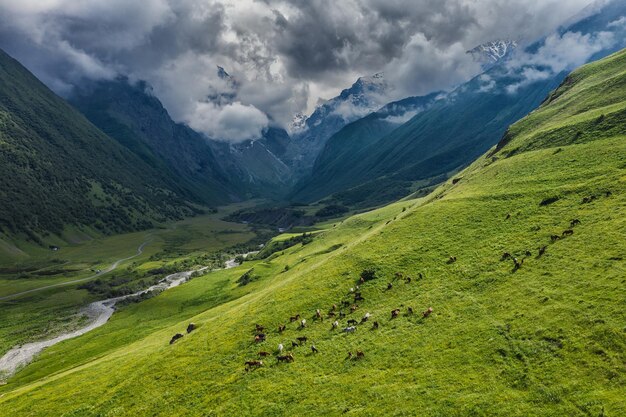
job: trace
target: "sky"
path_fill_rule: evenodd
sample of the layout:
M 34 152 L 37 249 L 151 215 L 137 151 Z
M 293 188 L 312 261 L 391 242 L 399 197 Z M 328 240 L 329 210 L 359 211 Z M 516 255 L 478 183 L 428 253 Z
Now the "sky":
M 510 39 L 525 43 L 548 34 L 587 5 L 590 0 L 185 0 L 0 0 L 0 47 L 19 60 L 54 91 L 63 96 L 71 95 L 73 87 L 89 80 L 111 79 L 124 74 L 132 80 L 146 80 L 173 118 L 213 137 L 237 141 L 257 136 L 270 123 L 286 127 L 297 112 L 310 113 L 319 101 L 333 97 L 361 76 L 382 72 L 390 86 L 389 100 L 448 89 L 480 73 L 480 66 L 466 51 L 482 43 L 499 39 Z M 233 78 L 218 76 L 217 66 L 223 67 Z M 566 39 L 573 48 L 580 39 Z

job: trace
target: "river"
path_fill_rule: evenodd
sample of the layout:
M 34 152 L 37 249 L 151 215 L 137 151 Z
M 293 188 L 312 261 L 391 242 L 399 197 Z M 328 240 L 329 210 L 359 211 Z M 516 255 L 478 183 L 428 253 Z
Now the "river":
M 32 361 L 34 357 L 46 348 L 61 342 L 84 334 L 106 324 L 115 311 L 115 306 L 118 302 L 128 298 L 138 296 L 153 291 L 163 291 L 178 286 L 187 281 L 194 272 L 208 270 L 208 266 L 197 270 L 181 272 L 173 274 L 167 276 L 157 284 L 138 292 L 127 295 L 94 302 L 86 306 L 80 313 L 88 317 L 89 323 L 83 327 L 60 335 L 52 339 L 28 343 L 20 346 L 17 346 L 7 352 L 4 356 L 0 358 L 0 381 L 12 375 L 18 370 Z M 224 269 L 228 269 L 238 266 L 235 257 L 226 261 Z M 251 252 L 241 255 L 245 258 L 258 252 Z

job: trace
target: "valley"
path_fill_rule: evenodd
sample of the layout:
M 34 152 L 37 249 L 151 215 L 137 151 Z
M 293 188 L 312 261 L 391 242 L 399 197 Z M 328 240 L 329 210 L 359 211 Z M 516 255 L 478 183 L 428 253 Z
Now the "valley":
M 621 0 L 469 1 L 208 1 L 86 2 L 0 3 L 0 416 L 124 417 L 129 416 L 291 416 L 602 417 L 626 415 L 626 5 Z
M 576 71 L 541 108 L 509 129 L 506 139 L 427 197 L 402 201 L 325 225 L 311 239 L 231 269 L 211 273 L 116 312 L 106 326 L 52 347 L 0 389 L 0 412 L 94 415 L 102 413 L 175 415 L 241 414 L 304 415 L 355 413 L 454 415 L 479 414 L 536 415 L 623 414 L 624 368 L 626 347 L 623 301 L 624 252 L 625 130 L 618 116 L 625 102 L 622 89 L 611 88 L 622 81 L 625 51 Z M 294 355 L 293 363 L 278 363 L 270 357 L 259 369 L 247 371 L 243 363 L 257 357 L 258 350 L 275 352 L 279 343 Z M 588 123 L 601 117 L 614 126 L 585 136 Z M 350 334 L 341 331 L 349 317 L 359 322 L 368 312 L 370 319 Z M 170 345 L 171 336 L 184 330 L 191 321 L 199 328 Z M 265 327 L 266 341 L 254 343 L 255 323 Z M 348 315 L 342 319 L 328 317 L 334 305 Z M 297 313 L 307 321 L 304 328 L 288 319 Z M 305 335 L 310 342 L 293 348 L 291 342 Z M 363 300 L 355 302 L 351 289 L 358 285 Z M 556 146 L 537 138 L 559 136 Z M 347 352 L 363 351 L 363 358 L 350 359 Z M 332 320 L 340 320 L 340 329 L 332 329 Z M 563 136 L 580 128 L 582 135 Z M 347 306 L 359 304 L 352 314 Z M 241 282 L 243 274 L 255 278 Z M 432 315 L 420 314 L 432 307 Z

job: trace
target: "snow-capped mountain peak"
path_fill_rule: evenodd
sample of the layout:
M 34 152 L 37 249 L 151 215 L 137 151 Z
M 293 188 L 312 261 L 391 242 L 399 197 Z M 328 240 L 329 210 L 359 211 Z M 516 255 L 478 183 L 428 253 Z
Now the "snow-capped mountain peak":
M 300 112 L 298 112 L 294 117 L 289 126 L 288 131 L 291 133 L 296 133 L 306 129 L 306 125 L 307 117 L 306 115 Z
M 510 40 L 497 40 L 482 44 L 466 52 L 472 55 L 478 62 L 490 64 L 494 64 L 507 57 L 518 45 L 516 41 Z

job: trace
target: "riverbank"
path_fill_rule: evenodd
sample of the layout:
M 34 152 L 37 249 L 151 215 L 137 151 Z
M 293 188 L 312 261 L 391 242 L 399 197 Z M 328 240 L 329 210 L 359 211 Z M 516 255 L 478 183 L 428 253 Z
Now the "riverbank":
M 64 333 L 52 339 L 28 343 L 13 348 L 0 358 L 0 381 L 9 377 L 23 367 L 27 365 L 41 352 L 45 349 L 66 340 L 80 336 L 106 324 L 115 311 L 115 305 L 121 301 L 135 297 L 141 296 L 151 292 L 161 292 L 179 286 L 188 280 L 194 273 L 206 271 L 208 267 L 171 274 L 167 276 L 157 284 L 132 294 L 98 301 L 91 303 L 81 310 L 81 314 L 88 317 L 88 324 L 78 329 Z M 244 259 L 259 252 L 253 251 L 233 257 L 225 262 L 225 269 L 230 269 L 239 265 L 236 260 L 241 255 Z

